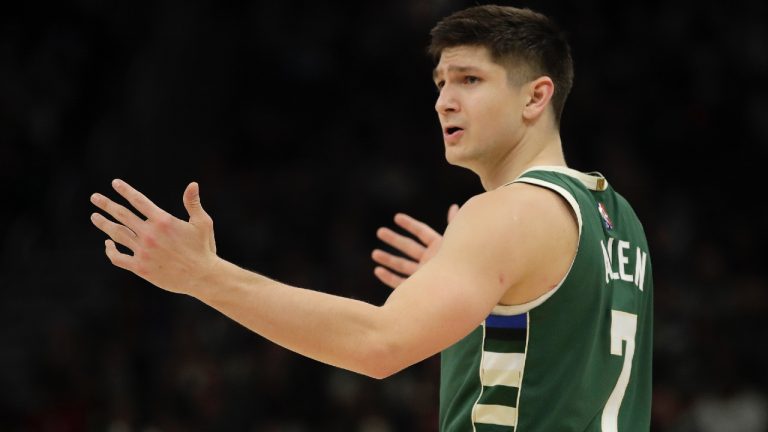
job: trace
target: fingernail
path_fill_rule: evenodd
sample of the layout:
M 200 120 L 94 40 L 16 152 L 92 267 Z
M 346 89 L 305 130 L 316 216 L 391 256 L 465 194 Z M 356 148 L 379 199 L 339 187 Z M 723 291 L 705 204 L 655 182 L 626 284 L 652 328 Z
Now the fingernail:
M 94 203 L 100 198 L 100 195 L 97 193 L 95 193 L 91 195 L 91 202 L 95 202 Z
M 116 188 L 120 186 L 121 185 L 121 181 L 118 179 L 114 179 L 112 182 L 112 186 Z

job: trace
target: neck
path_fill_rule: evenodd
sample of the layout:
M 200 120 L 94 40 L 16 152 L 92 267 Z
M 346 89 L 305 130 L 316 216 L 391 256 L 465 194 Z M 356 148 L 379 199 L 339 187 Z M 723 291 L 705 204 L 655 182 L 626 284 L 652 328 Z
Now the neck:
M 519 142 L 499 157 L 495 157 L 493 161 L 483 170 L 477 172 L 485 191 L 493 190 L 513 180 L 530 167 L 542 165 L 566 166 L 559 133 L 555 131 L 545 134 L 531 134 L 523 136 Z

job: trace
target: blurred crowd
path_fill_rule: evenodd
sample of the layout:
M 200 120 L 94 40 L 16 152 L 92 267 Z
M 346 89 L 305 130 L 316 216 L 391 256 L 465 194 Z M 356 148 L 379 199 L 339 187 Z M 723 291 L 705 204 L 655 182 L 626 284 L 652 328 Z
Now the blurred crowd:
M 396 432 L 437 430 L 438 356 L 380 382 L 305 359 L 263 340 L 194 299 L 166 293 L 109 264 L 103 253 L 103 237 L 89 222 L 91 192 L 110 193 L 109 180 L 123 177 L 177 217 L 185 216 L 180 196 L 187 181 L 199 181 L 203 205 L 214 219 L 220 256 L 288 283 L 381 304 L 390 290 L 375 279 L 369 251 L 378 246 L 374 231 L 402 210 L 443 230 L 448 206 L 482 191 L 474 175 L 444 162 L 429 60 L 425 54 L 429 30 L 441 17 L 476 2 L 449 0 L 336 3 L 141 0 L 127 3 L 76 0 L 53 4 L 34 0 L 6 5 L 0 19 L 0 357 L 0 431 L 333 431 Z M 585 171 L 599 170 L 635 206 L 648 234 L 655 276 L 654 432 L 768 431 L 767 279 L 764 262 L 768 213 L 760 187 L 768 144 L 768 5 L 758 0 L 723 3 L 684 1 L 616 2 L 542 0 L 514 2 L 552 16 L 568 34 L 574 54 L 577 78 L 563 117 L 562 138 L 570 166 Z

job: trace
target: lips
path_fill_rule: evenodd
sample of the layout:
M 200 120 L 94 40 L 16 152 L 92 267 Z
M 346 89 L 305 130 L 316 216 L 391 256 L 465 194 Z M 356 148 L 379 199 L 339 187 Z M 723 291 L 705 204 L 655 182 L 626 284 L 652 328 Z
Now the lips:
M 448 143 L 453 143 L 459 140 L 464 133 L 464 128 L 457 126 L 445 126 L 443 132 L 444 140 Z

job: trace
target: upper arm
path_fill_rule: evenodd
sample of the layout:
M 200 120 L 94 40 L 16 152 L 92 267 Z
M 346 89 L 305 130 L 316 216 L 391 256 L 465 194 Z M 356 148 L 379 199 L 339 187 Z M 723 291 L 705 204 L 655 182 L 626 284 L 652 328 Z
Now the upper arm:
M 382 309 L 385 342 L 396 357 L 397 370 L 443 350 L 468 334 L 483 321 L 506 294 L 525 288 L 540 277 L 553 255 L 567 253 L 572 244 L 562 241 L 560 230 L 575 230 L 572 216 L 559 197 L 544 189 L 532 185 L 516 184 L 475 197 L 464 205 L 446 231 L 441 247 L 436 256 L 404 282 L 394 291 Z

